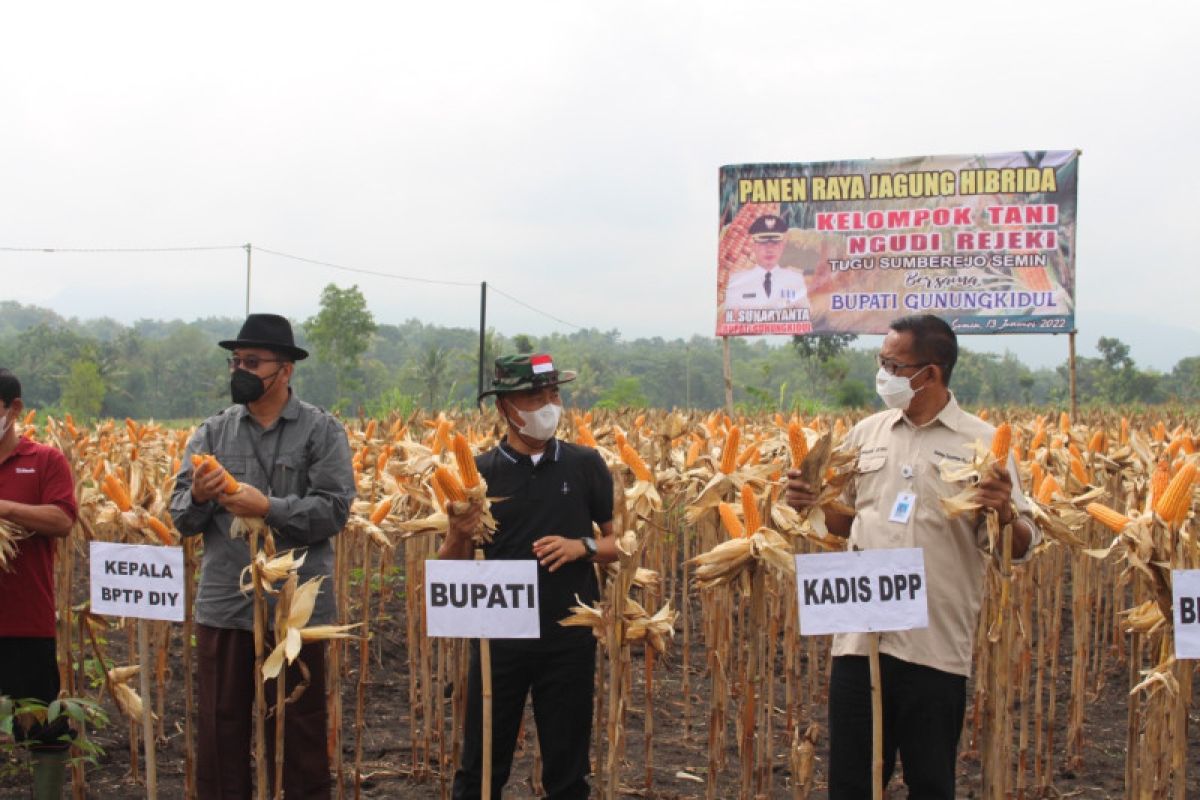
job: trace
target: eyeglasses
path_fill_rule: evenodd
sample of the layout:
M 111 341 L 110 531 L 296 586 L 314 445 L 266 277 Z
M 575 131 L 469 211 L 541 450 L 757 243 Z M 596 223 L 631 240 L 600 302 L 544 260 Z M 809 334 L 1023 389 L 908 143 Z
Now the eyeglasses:
M 886 359 L 877 353 L 876 357 L 877 365 L 890 375 L 895 375 L 898 370 L 903 369 L 915 368 L 928 366 L 935 362 L 926 362 L 910 364 L 901 363 L 890 359 Z
M 250 371 L 254 371 L 263 363 L 280 363 L 285 361 L 285 359 L 271 358 L 263 358 L 251 355 L 243 357 L 234 356 L 226 359 L 228 366 L 232 369 L 237 369 L 243 367 Z

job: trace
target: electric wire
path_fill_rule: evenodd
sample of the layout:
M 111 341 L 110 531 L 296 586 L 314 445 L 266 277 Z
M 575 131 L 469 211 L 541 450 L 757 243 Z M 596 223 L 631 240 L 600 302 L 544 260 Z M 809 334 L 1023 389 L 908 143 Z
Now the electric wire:
M 479 284 L 474 282 L 433 279 L 350 266 L 296 255 L 255 245 L 241 245 L 190 246 L 174 247 L 114 247 L 110 248 L 90 247 L 20 247 L 0 246 L 0 252 L 21 253 L 165 253 L 243 250 L 261 253 L 323 267 L 352 273 L 433 285 L 443 285 L 461 287 L 473 287 Z M 492 283 L 487 283 L 488 288 L 510 301 L 547 318 L 577 330 L 585 330 L 581 326 L 543 310 L 504 291 Z

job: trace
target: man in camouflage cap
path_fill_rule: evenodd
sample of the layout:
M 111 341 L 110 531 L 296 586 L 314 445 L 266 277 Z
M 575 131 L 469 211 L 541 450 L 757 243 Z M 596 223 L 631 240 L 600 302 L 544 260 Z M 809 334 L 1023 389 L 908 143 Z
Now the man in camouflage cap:
M 498 525 L 491 543 L 483 546 L 485 557 L 497 560 L 537 559 L 540 639 L 491 639 L 493 725 L 491 797 L 499 797 L 508 777 L 527 695 L 531 695 L 543 765 L 542 781 L 548 799 L 587 798 L 596 643 L 590 629 L 559 625 L 577 602 L 593 604 L 599 599 L 599 585 L 593 564 L 615 561 L 617 555 L 613 533 L 613 483 L 604 461 L 594 449 L 554 438 L 562 410 L 559 385 L 575 379 L 575 372 L 557 370 L 549 354 L 498 357 L 491 387 L 479 397 L 494 396 L 495 408 L 507 422 L 507 434 L 497 447 L 476 457 L 476 464 L 492 498 L 491 511 Z M 483 776 L 481 681 L 478 642 L 472 643 L 463 752 L 452 795 L 456 800 L 480 797 Z M 472 559 L 474 535 L 480 528 L 480 507 L 476 504 L 463 514 L 451 513 L 448 535 L 439 552 L 439 558 Z M 600 536 L 593 539 L 593 525 L 599 526 Z

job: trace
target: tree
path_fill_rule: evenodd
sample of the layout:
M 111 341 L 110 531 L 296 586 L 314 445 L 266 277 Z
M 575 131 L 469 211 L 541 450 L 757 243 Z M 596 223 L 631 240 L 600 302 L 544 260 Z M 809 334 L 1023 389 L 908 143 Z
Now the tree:
M 607 391 L 603 392 L 596 406 L 600 408 L 645 408 L 648 404 L 647 399 L 641 388 L 641 384 L 638 378 L 633 376 L 626 376 L 617 379 Z
M 344 290 L 330 283 L 322 290 L 319 313 L 304 323 L 304 329 L 308 339 L 315 348 L 318 359 L 334 366 L 339 403 L 348 400 L 347 396 L 360 388 L 361 382 L 354 375 L 362 355 L 367 351 L 377 327 L 371 313 L 367 308 L 365 298 L 356 285 Z
M 529 336 L 525 334 L 517 334 L 513 339 L 513 344 L 518 354 L 530 354 L 534 352 L 535 347 L 534 340 Z
M 61 400 L 61 405 L 65 411 L 81 418 L 94 419 L 100 412 L 106 392 L 106 388 L 97 364 L 93 361 L 85 359 L 78 359 L 72 362 L 68 376 L 64 384 Z
M 856 334 L 811 334 L 792 337 L 792 346 L 797 355 L 805 359 L 815 358 L 818 362 L 825 362 L 839 355 L 853 342 L 858 338 Z
M 420 362 L 420 378 L 424 390 L 427 409 L 432 413 L 438 410 L 438 405 L 441 389 L 445 381 L 449 364 L 449 351 L 445 348 L 434 345 L 428 348 Z

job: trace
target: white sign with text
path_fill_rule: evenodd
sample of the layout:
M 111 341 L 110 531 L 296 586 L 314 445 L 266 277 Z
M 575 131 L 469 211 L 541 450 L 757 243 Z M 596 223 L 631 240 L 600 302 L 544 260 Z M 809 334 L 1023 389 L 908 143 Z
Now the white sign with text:
M 427 560 L 426 565 L 425 596 L 427 634 L 432 637 L 467 638 L 540 638 L 538 599 L 537 564 L 535 560 L 468 561 L 464 560 Z
M 1200 570 L 1172 570 L 1173 611 L 1175 638 L 1175 658 L 1180 659 L 1200 659 Z
M 182 548 L 146 545 L 136 545 L 102 542 L 90 542 L 91 610 L 96 614 L 176 622 L 184 621 L 184 558 Z
M 795 555 L 801 635 L 815 635 L 905 630 L 928 627 L 928 612 L 923 550 L 919 548 L 906 548 Z

